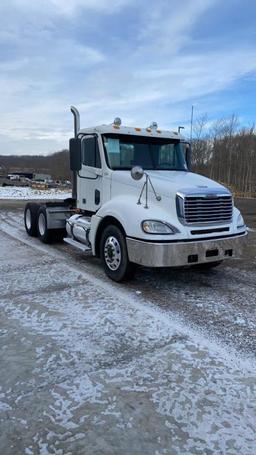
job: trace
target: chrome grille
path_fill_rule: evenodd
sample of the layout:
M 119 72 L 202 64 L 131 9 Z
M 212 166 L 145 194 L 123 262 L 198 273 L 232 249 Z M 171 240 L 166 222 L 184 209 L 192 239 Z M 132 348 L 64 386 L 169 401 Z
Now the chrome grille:
M 184 219 L 185 223 L 193 225 L 194 224 L 225 224 L 231 222 L 232 218 L 233 205 L 232 196 L 230 195 L 206 195 L 194 196 L 184 196 Z

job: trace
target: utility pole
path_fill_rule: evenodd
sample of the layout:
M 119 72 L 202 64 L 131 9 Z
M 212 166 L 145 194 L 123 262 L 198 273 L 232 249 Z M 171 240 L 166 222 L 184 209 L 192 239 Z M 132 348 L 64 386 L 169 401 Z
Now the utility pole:
M 193 119 L 194 111 L 194 107 L 192 104 L 191 111 L 191 119 L 190 134 L 190 142 L 192 146 L 192 142 L 193 128 Z

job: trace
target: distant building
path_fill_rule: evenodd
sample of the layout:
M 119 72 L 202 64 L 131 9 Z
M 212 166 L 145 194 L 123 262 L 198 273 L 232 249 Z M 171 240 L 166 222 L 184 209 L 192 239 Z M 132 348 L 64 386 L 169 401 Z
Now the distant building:
M 52 179 L 51 175 L 47 174 L 39 173 L 34 173 L 33 178 L 34 181 L 39 182 L 47 183 L 52 181 Z

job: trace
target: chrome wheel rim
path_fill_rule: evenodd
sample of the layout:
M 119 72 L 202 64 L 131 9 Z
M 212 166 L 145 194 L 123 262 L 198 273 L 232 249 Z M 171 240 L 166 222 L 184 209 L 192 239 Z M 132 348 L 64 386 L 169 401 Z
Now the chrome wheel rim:
M 26 212 L 25 216 L 25 220 L 27 229 L 31 229 L 32 222 L 31 219 L 31 212 L 29 208 Z
M 104 249 L 104 255 L 105 261 L 109 269 L 113 271 L 116 271 L 119 267 L 121 263 L 121 250 L 120 245 L 118 241 L 115 237 L 111 236 L 106 239 Z
M 46 228 L 46 221 L 45 217 L 43 213 L 40 213 L 38 220 L 38 229 L 41 236 L 43 236 L 45 234 Z

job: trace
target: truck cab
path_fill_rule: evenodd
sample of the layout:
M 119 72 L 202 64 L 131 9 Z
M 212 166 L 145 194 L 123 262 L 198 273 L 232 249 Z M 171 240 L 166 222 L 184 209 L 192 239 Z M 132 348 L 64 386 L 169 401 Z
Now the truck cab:
M 73 173 L 73 188 L 72 201 L 63 201 L 63 205 L 41 210 L 41 233 L 44 225 L 49 234 L 60 230 L 65 233 L 64 241 L 72 246 L 84 250 L 90 250 L 93 255 L 101 257 L 107 275 L 115 281 L 121 281 L 132 276 L 135 269 L 135 264 L 152 267 L 200 266 L 209 268 L 218 265 L 224 260 L 241 254 L 243 244 L 247 231 L 243 218 L 238 209 L 234 207 L 232 193 L 222 185 L 198 174 L 193 173 L 190 169 L 191 147 L 179 133 L 160 129 L 155 122 L 145 128 L 123 126 L 118 117 L 109 125 L 101 125 L 90 128 L 80 129 L 80 119 L 78 111 L 73 107 L 75 137 L 70 140 L 70 166 Z M 44 235 L 40 234 L 39 223 L 36 230 L 43 241 Z

